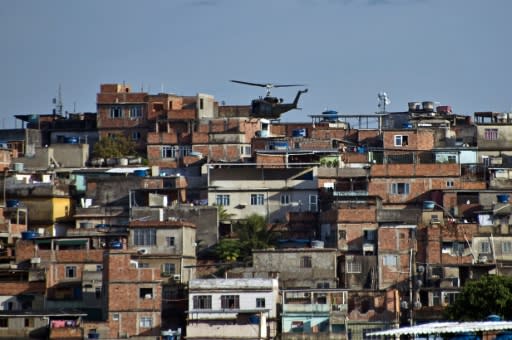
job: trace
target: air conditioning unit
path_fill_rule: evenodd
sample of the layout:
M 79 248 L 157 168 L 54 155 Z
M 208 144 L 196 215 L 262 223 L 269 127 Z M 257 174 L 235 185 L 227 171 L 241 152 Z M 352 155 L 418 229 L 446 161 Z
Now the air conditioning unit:
M 487 263 L 488 261 L 488 257 L 485 255 L 479 255 L 478 258 L 478 263 Z
M 146 248 L 139 248 L 137 251 L 137 253 L 141 255 L 148 254 L 148 249 Z
M 144 299 L 152 299 L 152 294 L 145 294 Z
M 173 280 L 176 281 L 181 281 L 181 275 L 179 274 L 174 274 L 173 276 Z
M 41 262 L 41 258 L 39 257 L 33 257 L 32 259 L 31 257 L 30 263 L 33 264 L 40 264 Z

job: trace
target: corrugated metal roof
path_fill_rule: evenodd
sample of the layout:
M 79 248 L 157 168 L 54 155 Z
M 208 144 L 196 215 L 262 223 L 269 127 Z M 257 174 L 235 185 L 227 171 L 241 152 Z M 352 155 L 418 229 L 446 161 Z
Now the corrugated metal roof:
M 494 331 L 507 330 L 512 329 L 512 321 L 478 321 L 474 322 L 437 322 L 408 327 L 368 333 L 368 335 L 377 336 L 382 336 L 386 335 L 390 336 L 399 335 L 411 335 L 432 334 L 455 333 L 471 332 Z

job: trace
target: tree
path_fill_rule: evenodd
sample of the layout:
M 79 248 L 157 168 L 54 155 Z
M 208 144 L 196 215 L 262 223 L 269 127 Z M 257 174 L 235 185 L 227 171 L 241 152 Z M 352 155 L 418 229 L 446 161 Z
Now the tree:
M 241 249 L 239 240 L 233 239 L 229 239 L 227 238 L 220 241 L 215 248 L 215 252 L 220 260 L 224 261 L 233 262 L 237 260 L 240 255 L 240 249 Z
M 93 153 L 93 157 L 110 158 L 117 158 L 127 156 L 132 156 L 137 154 L 135 150 L 135 143 L 124 136 L 119 134 L 111 137 L 102 138 L 94 144 Z
M 268 228 L 264 217 L 256 214 L 252 214 L 244 220 L 238 222 L 235 226 L 235 232 L 238 236 L 241 247 L 241 258 L 246 261 L 251 259 L 253 249 L 263 249 L 267 248 L 273 244 L 275 240 L 275 236 L 271 229 Z
M 447 307 L 445 311 L 445 317 L 449 319 L 455 320 L 474 321 L 483 320 L 488 316 L 494 314 L 499 315 L 506 320 L 512 319 L 512 277 L 490 275 L 486 275 L 477 280 L 467 282 L 453 304 Z

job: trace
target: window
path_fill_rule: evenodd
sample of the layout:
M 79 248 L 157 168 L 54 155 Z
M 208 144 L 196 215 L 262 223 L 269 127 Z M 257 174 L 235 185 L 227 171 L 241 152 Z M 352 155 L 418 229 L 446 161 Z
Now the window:
M 446 183 L 446 187 L 450 188 L 453 187 L 454 187 L 454 181 L 452 180 L 448 180 Z
M 172 146 L 162 146 L 161 151 L 161 158 L 176 158 L 176 149 Z
M 384 255 L 383 258 L 383 265 L 391 267 L 398 267 L 398 256 L 394 255 Z
M 480 244 L 480 253 L 490 253 L 490 243 L 487 241 L 482 241 Z
M 409 183 L 392 183 L 391 186 L 391 194 L 400 195 L 408 195 L 410 192 L 410 188 Z
M 447 158 L 448 163 L 452 163 L 452 164 L 457 162 L 457 156 L 453 155 L 448 155 Z
M 344 230 L 339 230 L 338 233 L 338 239 L 341 240 L 345 240 L 346 238 L 346 231 Z
M 251 205 L 264 205 L 264 194 L 251 194 Z
M 96 287 L 95 290 L 95 295 L 96 299 L 100 299 L 102 295 L 102 291 L 101 287 Z
M 280 201 L 281 205 L 286 205 L 290 204 L 290 194 L 281 194 L 280 197 Z
M 156 245 L 156 229 L 152 228 L 146 228 L 144 229 L 140 228 L 138 229 L 134 229 L 134 245 L 137 246 L 151 246 Z
M 362 267 L 361 262 L 355 261 L 347 261 L 346 264 L 346 272 L 349 273 L 361 273 L 362 271 Z
M 444 304 L 453 304 L 455 301 L 459 292 L 444 292 L 443 295 L 444 296 L 443 301 Z
M 75 278 L 77 275 L 77 267 L 75 266 L 66 266 L 65 268 L 65 272 L 66 278 Z
M 256 308 L 265 308 L 265 298 L 256 298 Z
M 173 263 L 166 263 L 162 264 L 162 272 L 166 274 L 174 274 L 175 272 L 175 264 Z
M 317 195 L 309 195 L 309 210 L 312 212 L 316 212 L 318 209 L 318 199 Z
M 131 108 L 130 106 L 129 114 L 131 119 L 136 119 L 142 117 L 142 107 L 140 106 L 132 106 Z
M 239 295 L 222 295 L 221 298 L 221 308 L 224 309 L 239 309 Z
M 110 108 L 110 118 L 121 118 L 122 116 L 122 108 L 119 106 L 114 106 Z
M 202 110 L 204 109 L 204 99 L 202 98 L 200 98 L 199 103 L 199 109 Z
M 112 320 L 114 321 L 118 321 L 120 317 L 120 314 L 118 313 L 113 313 L 112 316 Z
M 100 272 L 101 271 L 103 270 L 103 265 L 96 265 L 96 271 Z
M 433 291 L 432 294 L 432 304 L 433 306 L 437 306 L 441 305 L 441 295 L 440 291 Z
M 175 245 L 175 237 L 166 237 L 166 243 L 168 247 L 174 247 Z
M 140 139 L 141 137 L 141 133 L 139 131 L 135 131 L 133 132 L 132 132 L 131 136 L 132 140 L 136 141 Z
M 376 230 L 365 230 L 363 231 L 364 235 L 364 242 L 374 242 L 376 239 Z
M 220 195 L 216 195 L 216 204 L 220 206 L 229 206 L 230 204 L 230 196 L 226 194 L 218 194 Z
M 251 146 L 240 146 L 240 154 L 246 156 L 250 156 L 251 154 Z
M 3 317 L 0 317 L 0 327 L 3 328 L 7 328 L 8 326 L 8 319 Z
M 484 139 L 490 141 L 496 141 L 498 138 L 498 129 L 485 129 L 484 132 Z
M 140 321 L 139 326 L 142 328 L 151 328 L 153 325 L 153 321 L 152 317 L 151 317 L 144 316 L 140 318 Z
M 318 282 L 317 285 L 316 285 L 318 289 L 328 289 L 330 286 L 329 282 Z
M 30 328 L 34 327 L 34 319 L 32 318 L 25 318 L 24 321 L 24 327 L 32 327 Z
M 512 253 L 512 242 L 510 241 L 503 241 L 502 246 L 502 252 L 506 254 L 508 254 Z
M 302 256 L 300 260 L 300 267 L 303 268 L 312 268 L 312 257 L 310 256 Z
M 452 253 L 453 255 L 462 256 L 464 252 L 464 244 L 459 242 L 453 242 L 452 247 Z
M 151 288 L 140 288 L 139 291 L 139 297 L 143 299 L 152 299 L 153 297 L 153 289 Z
M 196 309 L 211 309 L 212 307 L 212 297 L 209 295 L 199 295 L 193 297 L 193 308 Z
M 394 138 L 394 146 L 407 146 L 408 144 L 408 136 L 404 135 L 395 135 Z

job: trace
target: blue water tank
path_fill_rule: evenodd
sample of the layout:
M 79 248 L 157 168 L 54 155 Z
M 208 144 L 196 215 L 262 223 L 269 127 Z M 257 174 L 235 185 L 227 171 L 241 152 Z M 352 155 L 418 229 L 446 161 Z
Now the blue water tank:
M 111 243 L 110 241 L 110 245 L 109 243 L 111 249 L 122 249 L 122 247 L 123 247 L 121 242 L 119 241 L 112 241 Z
M 147 176 L 147 170 L 134 170 L 133 174 L 138 177 L 143 177 Z
M 271 145 L 272 149 L 277 150 L 284 150 L 288 149 L 288 142 L 286 141 L 273 141 Z
M 412 129 L 413 127 L 412 123 L 406 122 L 408 123 L 404 123 L 402 124 L 403 128 L 408 129 Z
M 10 199 L 6 200 L 6 207 L 11 208 L 19 207 L 20 205 L 20 201 L 16 199 Z
M 34 231 L 25 231 L 21 233 L 22 240 L 32 240 L 38 237 L 39 237 L 39 233 L 38 233 Z
M 331 122 L 336 121 L 337 119 L 338 112 L 333 110 L 327 110 L 322 112 L 322 115 L 324 115 L 324 119 Z
M 499 203 L 508 203 L 509 201 L 509 195 L 507 194 L 499 194 L 498 196 L 497 194 L 497 199 Z
M 249 323 L 252 324 L 258 324 L 260 323 L 260 319 L 259 315 L 253 315 L 249 316 Z

